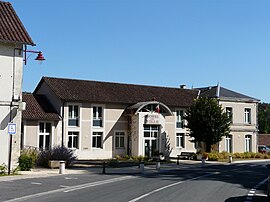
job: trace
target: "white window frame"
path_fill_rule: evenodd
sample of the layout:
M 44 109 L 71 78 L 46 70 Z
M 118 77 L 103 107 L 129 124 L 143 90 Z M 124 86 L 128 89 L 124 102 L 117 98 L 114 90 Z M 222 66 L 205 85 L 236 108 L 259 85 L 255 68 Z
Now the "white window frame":
M 80 125 L 80 106 L 77 104 L 69 104 L 67 105 L 68 113 L 68 127 L 79 127 Z M 77 120 L 77 124 L 75 125 L 70 125 L 69 121 L 71 120 Z M 75 107 L 79 108 L 78 109 L 78 113 L 77 111 L 78 116 L 76 118 L 75 113 Z M 70 117 L 70 107 L 72 108 L 71 115 Z
M 234 136 L 231 135 L 227 135 L 229 136 L 225 136 L 225 151 L 229 153 L 230 153 L 234 152 L 231 150 L 233 150 L 233 146 L 232 142 L 233 138 L 232 137 Z
M 245 152 L 252 152 L 252 135 L 248 134 L 246 135 L 245 136 Z
M 233 123 L 233 107 L 229 107 L 229 106 L 225 108 L 226 114 L 230 119 L 231 123 Z M 228 113 L 229 112 L 231 113 Z
M 78 131 L 68 131 L 68 135 L 67 144 L 68 148 L 73 149 L 79 149 L 80 147 L 79 142 L 80 144 L 80 138 L 79 140 L 80 136 L 80 132 Z M 77 147 L 74 147 L 74 137 L 77 137 Z M 71 137 L 71 147 L 69 147 L 69 137 Z
M 92 138 L 92 143 L 91 147 L 95 149 L 103 149 L 103 137 L 104 133 L 100 131 L 93 131 L 92 133 L 92 137 L 91 140 Z M 98 139 L 96 138 L 100 137 L 101 138 L 100 143 L 101 144 L 99 148 L 98 146 L 98 141 L 97 142 Z M 93 146 L 94 142 L 94 137 L 96 137 L 95 143 L 97 146 Z
M 244 111 L 244 123 L 247 124 L 251 124 L 251 108 L 245 108 Z
M 124 131 L 115 131 L 115 136 L 114 141 L 115 139 L 115 143 L 114 145 L 115 149 L 124 149 L 125 147 L 126 132 Z M 121 145 L 121 142 L 123 142 L 123 145 Z M 118 144 L 120 146 L 117 146 L 117 142 Z M 122 141 L 120 140 L 123 139 Z
M 181 109 L 176 109 L 176 128 L 179 129 L 184 129 L 185 127 L 185 122 L 183 117 L 185 116 L 185 110 Z M 180 124 L 180 127 L 178 127 L 178 124 Z
M 105 115 L 105 110 L 103 109 L 105 109 L 104 105 L 93 104 L 92 107 L 92 123 L 91 123 L 93 128 L 104 128 L 104 123 L 105 117 L 104 119 Z M 94 121 L 100 121 L 101 123 L 101 125 L 96 126 L 94 125 Z M 101 109 L 101 115 L 100 117 L 98 110 L 100 107 Z M 96 113 L 94 113 L 94 108 L 96 108 Z
M 52 124 L 51 122 L 41 121 L 39 122 L 38 123 L 38 148 L 41 149 L 49 149 L 51 147 L 52 143 Z M 46 148 L 46 136 L 49 136 L 49 148 Z M 40 125 L 41 123 L 44 124 L 44 128 L 43 132 L 40 132 Z M 46 124 L 50 124 L 50 132 L 47 132 L 46 128 Z M 40 140 L 41 137 L 39 136 L 43 136 L 43 144 L 41 148 L 40 146 L 40 142 L 41 138 Z
M 185 148 L 186 144 L 185 146 L 185 133 L 176 133 L 176 148 Z M 183 145 L 180 144 L 183 143 Z

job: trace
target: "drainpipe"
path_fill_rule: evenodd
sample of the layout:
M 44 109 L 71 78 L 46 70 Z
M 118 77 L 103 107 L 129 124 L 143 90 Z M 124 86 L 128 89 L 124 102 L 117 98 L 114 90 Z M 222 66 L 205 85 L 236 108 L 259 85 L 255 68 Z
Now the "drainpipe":
M 62 124 L 62 137 L 61 146 L 64 147 L 64 130 L 65 132 L 64 127 L 64 111 L 65 103 L 67 102 L 64 101 L 62 105 L 62 112 L 61 116 Z

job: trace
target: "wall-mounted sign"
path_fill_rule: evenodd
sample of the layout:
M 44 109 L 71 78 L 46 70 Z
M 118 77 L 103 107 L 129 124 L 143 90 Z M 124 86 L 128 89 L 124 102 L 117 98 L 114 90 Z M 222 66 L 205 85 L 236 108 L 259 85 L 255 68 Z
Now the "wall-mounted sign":
M 16 124 L 14 123 L 8 123 L 8 133 L 9 135 L 13 135 L 16 134 Z
M 151 113 L 145 116 L 145 124 L 160 124 L 159 115 L 158 113 Z

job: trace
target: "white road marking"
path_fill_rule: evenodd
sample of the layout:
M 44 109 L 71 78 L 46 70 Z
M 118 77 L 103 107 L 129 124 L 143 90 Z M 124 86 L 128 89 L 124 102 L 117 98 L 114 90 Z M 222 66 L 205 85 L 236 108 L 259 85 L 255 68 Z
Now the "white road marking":
M 78 179 L 79 178 L 75 178 L 65 177 L 66 180 Z
M 256 194 L 256 196 L 267 197 L 267 195 L 265 194 Z
M 79 185 L 71 186 L 66 188 L 62 188 L 60 189 L 43 192 L 35 194 L 25 196 L 5 201 L 3 202 L 13 202 L 22 201 L 26 201 L 30 199 L 55 193 L 63 192 L 67 192 L 69 190 L 74 191 L 76 190 L 85 188 L 90 187 L 101 185 L 113 182 L 121 181 L 126 180 L 133 178 L 135 178 L 135 176 L 123 176 L 125 177 L 114 178 L 109 180 L 105 180 L 101 181 L 88 183 Z
M 31 184 L 36 185 L 42 185 L 42 183 L 36 182 L 31 182 Z
M 101 185 L 114 182 L 123 180 L 131 178 L 134 178 L 131 176 L 127 176 L 125 177 L 121 177 L 121 179 L 117 178 L 107 180 L 101 181 L 96 182 L 82 185 L 75 186 L 74 188 L 70 188 L 70 189 L 63 191 L 66 193 L 82 189 L 95 186 Z
M 268 179 L 269 178 L 267 178 L 263 180 L 256 185 L 255 184 L 254 188 L 251 189 L 247 195 L 245 202 L 249 202 L 253 200 L 252 199 L 254 195 L 259 196 L 263 196 L 260 194 L 256 194 L 256 192 L 257 188 L 258 188 L 265 183 Z M 267 195 L 262 195 L 265 196 Z
M 61 185 L 58 187 L 67 188 L 71 186 Z
M 138 197 L 129 201 L 130 202 L 135 202 L 140 200 L 155 193 L 168 188 L 174 186 L 190 181 L 199 179 L 205 177 L 217 174 L 221 173 L 220 172 L 216 172 L 214 173 L 206 174 L 201 176 L 192 178 L 184 181 L 181 181 L 171 184 L 165 186 L 157 189 L 145 194 Z

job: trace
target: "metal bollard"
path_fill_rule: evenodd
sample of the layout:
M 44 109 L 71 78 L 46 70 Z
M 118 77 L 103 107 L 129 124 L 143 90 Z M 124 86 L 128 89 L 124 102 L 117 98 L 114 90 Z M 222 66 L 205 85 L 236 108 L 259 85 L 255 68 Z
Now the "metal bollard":
M 233 156 L 229 155 L 229 163 L 232 163 L 232 157 Z
M 179 165 L 179 163 L 180 155 L 177 155 L 177 165 Z
M 206 165 L 205 164 L 206 159 L 202 159 L 202 167 Z
M 102 173 L 105 174 L 106 173 L 105 168 L 105 162 L 103 162 L 103 169 Z
M 65 161 L 60 161 L 59 164 L 60 162 L 59 169 L 59 174 L 65 174 Z
M 160 168 L 160 161 L 158 159 L 156 162 L 156 170 L 158 170 L 159 172 Z
M 140 173 L 144 173 L 144 161 L 141 161 L 140 164 Z

